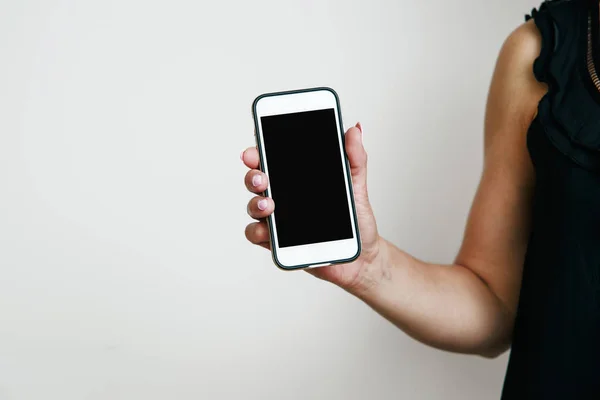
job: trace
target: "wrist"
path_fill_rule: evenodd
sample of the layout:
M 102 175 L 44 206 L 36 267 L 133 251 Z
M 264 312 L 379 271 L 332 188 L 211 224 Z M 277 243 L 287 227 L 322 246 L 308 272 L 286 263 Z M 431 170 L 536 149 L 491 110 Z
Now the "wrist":
M 345 289 L 355 296 L 363 300 L 374 296 L 380 290 L 382 285 L 391 280 L 391 266 L 389 262 L 389 243 L 383 237 L 378 236 L 373 246 L 363 250 L 361 270 L 354 282 Z

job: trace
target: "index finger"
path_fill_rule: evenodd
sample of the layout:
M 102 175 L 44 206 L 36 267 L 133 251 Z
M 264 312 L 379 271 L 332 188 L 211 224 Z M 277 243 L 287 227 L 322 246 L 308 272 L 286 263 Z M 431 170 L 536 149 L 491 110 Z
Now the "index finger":
M 254 147 L 249 147 L 241 153 L 241 158 L 245 165 L 250 168 L 253 169 L 258 169 L 259 167 L 259 159 L 258 150 Z

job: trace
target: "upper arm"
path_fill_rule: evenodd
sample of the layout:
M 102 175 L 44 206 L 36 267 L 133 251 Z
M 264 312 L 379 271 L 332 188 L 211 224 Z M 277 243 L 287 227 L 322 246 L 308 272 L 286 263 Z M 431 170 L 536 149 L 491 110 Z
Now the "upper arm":
M 533 73 L 533 64 L 540 52 L 541 37 L 534 23 L 531 19 L 513 31 L 503 45 L 498 58 L 489 91 L 486 109 L 484 147 L 484 166 L 481 178 L 468 218 L 463 241 L 455 263 L 471 270 L 491 289 L 511 316 L 516 312 L 521 282 L 522 270 L 530 229 L 530 210 L 535 179 L 533 166 L 526 145 L 527 130 L 537 111 L 538 102 L 546 91 L 546 86 L 537 81 Z

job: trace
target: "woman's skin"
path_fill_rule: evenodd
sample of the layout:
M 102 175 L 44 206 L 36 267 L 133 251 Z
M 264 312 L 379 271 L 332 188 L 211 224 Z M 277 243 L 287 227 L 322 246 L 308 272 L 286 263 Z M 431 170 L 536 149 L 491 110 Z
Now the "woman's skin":
M 310 274 L 339 286 L 362 300 L 413 338 L 431 346 L 449 351 L 494 357 L 509 349 L 521 283 L 522 267 L 530 230 L 530 211 L 535 176 L 526 145 L 526 132 L 537 111 L 537 104 L 548 89 L 533 76 L 533 63 L 541 49 L 541 36 L 531 19 L 511 33 L 503 45 L 498 57 L 487 100 L 484 135 L 484 162 L 481 178 L 469 215 L 462 244 L 453 264 L 445 265 L 426 263 L 404 252 L 378 234 L 376 222 L 369 201 L 367 186 L 367 154 L 362 144 L 362 128 L 360 123 L 346 131 L 346 149 L 350 164 L 363 251 L 360 257 L 352 263 L 329 266 L 307 270 Z M 258 196 L 250 200 L 247 210 L 250 216 L 258 221 L 247 225 L 245 235 L 250 242 L 269 249 L 268 229 L 264 218 L 273 212 L 275 205 L 272 199 Z M 267 188 L 267 176 L 259 170 L 259 159 L 256 147 L 245 149 L 241 156 L 249 170 L 245 178 L 246 188 L 253 193 L 260 194 Z M 319 207 L 315 199 L 306 200 L 311 207 Z M 308 181 L 299 184 L 310 185 Z

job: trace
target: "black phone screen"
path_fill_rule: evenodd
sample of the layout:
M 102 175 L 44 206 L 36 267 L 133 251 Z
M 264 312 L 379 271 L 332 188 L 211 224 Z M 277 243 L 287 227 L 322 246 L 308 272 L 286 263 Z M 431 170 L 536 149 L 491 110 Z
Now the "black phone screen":
M 285 247 L 318 243 L 352 238 L 353 236 L 344 174 L 339 146 L 339 137 L 334 108 L 328 109 L 261 117 L 261 122 L 272 197 L 275 203 L 274 215 L 279 247 Z

